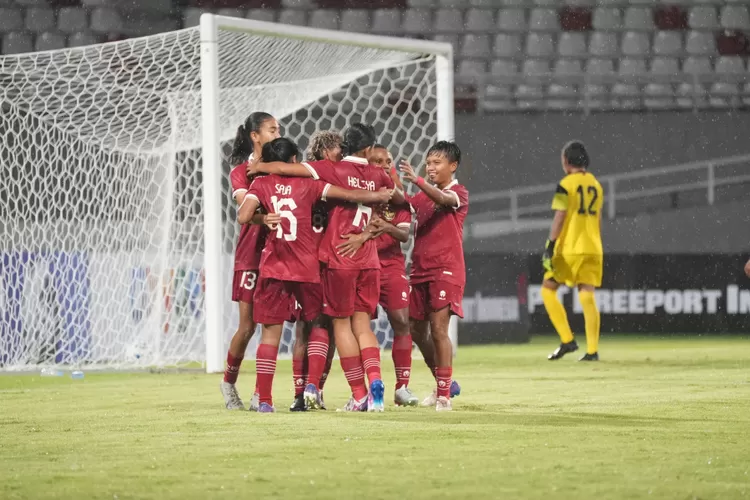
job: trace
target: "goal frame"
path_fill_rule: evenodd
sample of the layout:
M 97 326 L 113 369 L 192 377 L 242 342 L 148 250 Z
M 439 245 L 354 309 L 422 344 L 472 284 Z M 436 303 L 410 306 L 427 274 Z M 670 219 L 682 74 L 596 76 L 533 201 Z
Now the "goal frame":
M 454 140 L 453 49 L 450 43 L 381 36 L 333 30 L 328 30 L 229 17 L 206 13 L 200 17 L 202 144 L 203 204 L 204 226 L 204 268 L 205 290 L 204 294 L 206 354 L 205 365 L 206 373 L 218 373 L 224 371 L 224 292 L 222 284 L 222 236 L 221 147 L 219 117 L 219 52 L 218 48 L 219 30 L 234 31 L 283 38 L 290 38 L 358 47 L 370 47 L 391 50 L 435 55 L 437 118 L 437 137 L 441 140 Z M 456 320 L 453 316 L 451 327 L 452 342 L 456 346 Z

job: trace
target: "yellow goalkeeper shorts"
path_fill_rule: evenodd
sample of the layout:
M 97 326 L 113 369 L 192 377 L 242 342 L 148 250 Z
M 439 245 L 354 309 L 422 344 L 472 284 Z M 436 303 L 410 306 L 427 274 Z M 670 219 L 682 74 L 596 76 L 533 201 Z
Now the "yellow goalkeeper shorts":
M 564 284 L 569 287 L 573 287 L 579 285 L 591 285 L 595 287 L 601 287 L 603 268 L 603 257 L 596 255 L 557 255 L 552 258 L 552 271 L 547 271 L 544 276 L 545 280 L 551 279 L 560 284 Z

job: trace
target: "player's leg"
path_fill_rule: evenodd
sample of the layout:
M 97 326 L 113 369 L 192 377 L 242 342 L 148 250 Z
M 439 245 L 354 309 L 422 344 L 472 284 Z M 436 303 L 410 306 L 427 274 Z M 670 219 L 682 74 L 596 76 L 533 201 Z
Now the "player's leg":
M 557 295 L 557 291 L 559 284 L 552 278 L 552 273 L 547 272 L 541 290 L 542 299 L 549 318 L 553 325 L 561 340 L 560 346 L 552 353 L 548 357 L 549 360 L 556 360 L 562 358 L 565 354 L 576 351 L 578 347 L 568 321 L 567 314 L 563 305 L 560 301 Z
M 354 311 L 356 279 L 358 274 L 358 270 L 334 270 L 326 268 L 322 273 L 324 305 L 323 313 L 330 317 L 336 345 L 339 354 L 341 366 L 352 392 L 352 396 L 344 411 L 365 411 L 367 407 L 367 399 L 368 393 L 365 382 L 359 346 L 352 330 L 351 317 Z
M 304 390 L 307 380 L 307 356 L 308 326 L 306 322 L 298 318 L 295 324 L 295 341 L 293 345 L 292 352 L 293 381 L 294 393 L 294 401 L 290 407 L 290 411 L 304 411 L 307 409 L 304 399 Z
M 330 323 L 330 318 L 324 316 L 323 319 L 324 328 L 328 331 L 329 337 L 329 348 L 323 373 L 321 377 L 319 386 L 320 392 L 321 410 L 327 410 L 324 399 L 324 388 L 325 384 L 328 379 L 332 366 L 336 351 L 335 341 L 334 340 L 332 327 Z
M 409 314 L 409 285 L 408 280 L 405 276 L 398 274 L 381 272 L 380 295 L 380 303 L 387 313 L 389 322 L 394 332 L 394 337 L 391 351 L 396 377 L 394 399 L 395 405 L 406 406 L 414 406 L 418 405 L 418 399 L 411 391 L 408 386 L 410 379 L 412 360 L 412 351 L 413 343 L 410 331 Z
M 232 410 L 245 408 L 236 388 L 236 383 L 245 352 L 257 325 L 253 320 L 253 296 L 258 274 L 254 271 L 235 271 L 233 279 L 232 300 L 238 302 L 239 310 L 239 325 L 231 340 L 227 356 L 227 364 L 220 387 L 225 403 L 226 408 Z
M 583 311 L 587 344 L 587 352 L 579 361 L 599 361 L 598 348 L 600 329 L 600 313 L 598 309 L 595 297 L 595 288 L 601 286 L 603 270 L 603 261 L 601 257 L 597 256 L 589 256 L 581 259 L 581 263 L 576 271 L 576 281 L 578 284 L 579 298 Z
M 436 405 L 436 409 L 439 411 L 451 410 L 450 395 L 450 389 L 452 381 L 452 345 L 449 334 L 450 316 L 451 314 L 449 306 L 445 306 L 440 309 L 429 313 L 429 321 L 431 338 L 435 347 L 436 361 L 437 396 Z
M 371 320 L 377 309 L 380 286 L 380 274 L 378 270 L 370 269 L 360 271 L 357 279 L 355 305 L 355 311 L 352 317 L 352 328 L 361 352 L 361 358 L 369 383 L 368 411 L 384 411 L 384 393 L 385 389 L 382 379 L 380 359 L 380 347 L 376 336 L 371 327 Z

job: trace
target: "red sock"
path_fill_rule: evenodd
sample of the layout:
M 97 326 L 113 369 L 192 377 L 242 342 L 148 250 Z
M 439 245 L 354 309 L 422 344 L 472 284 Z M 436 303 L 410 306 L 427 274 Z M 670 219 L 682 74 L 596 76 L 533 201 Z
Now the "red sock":
M 276 366 L 276 361 L 279 347 L 266 344 L 260 344 L 257 349 L 256 356 L 256 383 L 258 391 L 260 403 L 267 403 L 272 405 L 272 387 Z
M 437 391 L 438 397 L 442 396 L 450 398 L 450 388 L 452 381 L 452 367 L 439 367 L 436 369 L 437 375 Z
M 327 380 L 329 374 L 332 368 L 333 356 L 329 356 L 326 361 L 326 365 L 325 365 L 323 373 L 320 380 L 319 387 L 322 391 Z M 331 348 L 329 345 L 329 351 Z
M 380 364 L 380 352 L 379 348 L 373 347 L 369 347 L 361 350 L 361 355 L 362 363 L 368 379 L 371 384 L 375 380 L 382 380 Z
M 314 327 L 311 331 L 308 343 L 308 351 L 307 349 L 309 367 L 308 374 L 308 384 L 312 384 L 319 389 L 321 380 L 326 364 L 329 345 L 329 336 L 326 329 L 318 327 Z
M 231 353 L 227 353 L 227 366 L 224 373 L 224 382 L 235 384 L 237 379 L 241 364 L 244 358 L 242 357 L 235 358 Z
M 412 359 L 412 338 L 410 334 L 405 336 L 395 336 L 392 347 L 392 357 L 395 369 L 396 377 L 396 389 L 409 384 Z
M 299 358 L 293 356 L 293 380 L 295 397 L 303 394 L 305 385 L 304 360 L 304 356 Z
M 359 400 L 366 396 L 368 392 L 365 385 L 364 372 L 363 370 L 360 356 L 353 357 L 341 357 L 340 360 L 343 371 L 352 391 L 352 394 L 355 399 Z

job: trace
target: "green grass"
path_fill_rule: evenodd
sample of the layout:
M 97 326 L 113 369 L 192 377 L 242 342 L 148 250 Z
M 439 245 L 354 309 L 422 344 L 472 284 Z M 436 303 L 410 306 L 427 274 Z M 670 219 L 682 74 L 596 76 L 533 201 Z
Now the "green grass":
M 275 388 L 277 415 L 224 411 L 218 387 L 220 376 L 197 374 L 86 374 L 85 380 L 31 376 L 0 376 L 0 498 L 134 499 L 279 498 L 473 498 L 587 499 L 591 498 L 726 499 L 747 497 L 750 486 L 750 341 L 740 338 L 604 338 L 601 347 L 601 363 L 575 363 L 579 353 L 553 363 L 544 359 L 556 342 L 550 336 L 523 346 L 461 347 L 454 371 L 465 392 L 455 400 L 453 413 L 387 407 L 385 414 L 345 414 L 332 411 L 300 414 L 284 411 L 291 400 L 290 362 L 280 362 Z M 337 366 L 325 393 L 329 407 L 346 403 L 346 382 Z M 422 397 L 433 387 L 421 360 L 415 360 L 412 386 Z M 253 382 L 252 363 L 246 363 L 239 382 L 247 399 Z M 394 371 L 387 352 L 383 366 L 389 393 Z

